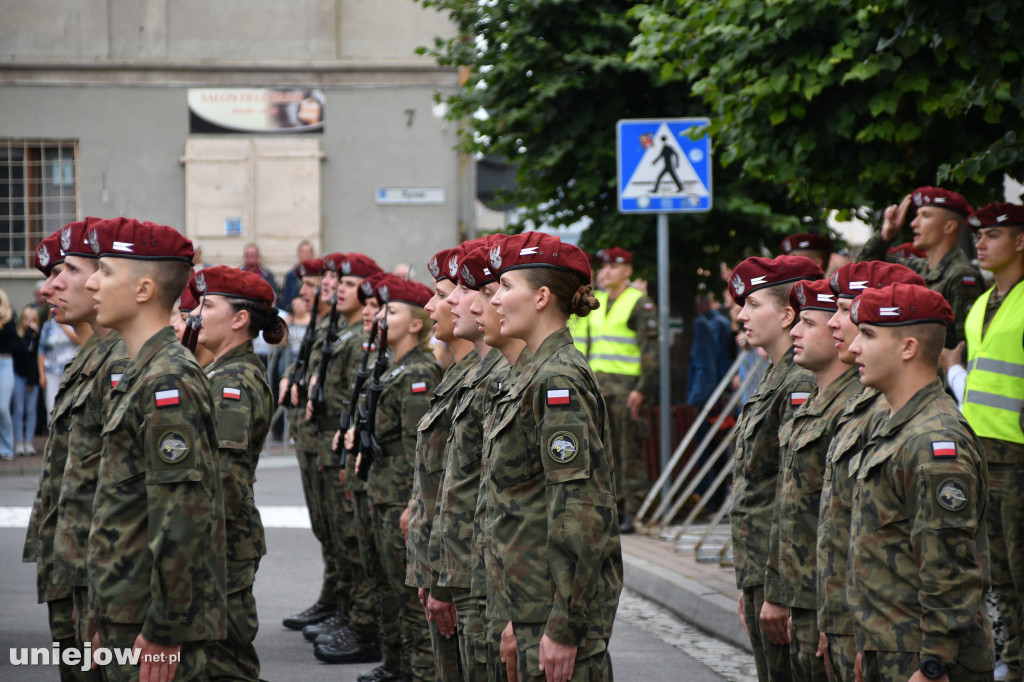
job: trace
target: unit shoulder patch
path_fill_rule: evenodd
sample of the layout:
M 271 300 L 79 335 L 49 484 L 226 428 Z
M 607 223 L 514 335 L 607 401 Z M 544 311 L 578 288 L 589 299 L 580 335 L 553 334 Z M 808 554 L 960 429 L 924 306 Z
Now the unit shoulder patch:
M 579 447 L 576 437 L 571 433 L 567 431 L 558 431 L 552 435 L 548 442 L 547 447 L 549 456 L 556 462 L 562 464 L 566 464 L 572 461 L 576 457 Z
M 180 462 L 186 458 L 190 451 L 192 446 L 187 437 L 178 431 L 171 430 L 166 432 L 161 436 L 158 448 L 159 457 L 166 463 L 171 464 L 175 464 Z
M 941 507 L 952 512 L 958 512 L 967 506 L 968 500 L 966 488 L 962 482 L 954 478 L 950 478 L 943 481 L 939 486 L 937 493 L 937 500 Z

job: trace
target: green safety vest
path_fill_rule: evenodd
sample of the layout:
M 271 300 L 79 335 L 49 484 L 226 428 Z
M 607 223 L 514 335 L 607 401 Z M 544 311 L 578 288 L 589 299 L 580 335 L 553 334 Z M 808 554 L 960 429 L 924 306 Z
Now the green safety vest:
M 614 374 L 637 376 L 641 375 L 641 353 L 635 332 L 628 327 L 627 322 L 638 300 L 643 297 L 643 293 L 632 287 L 627 287 L 618 297 L 609 311 L 607 292 L 599 291 L 594 294 L 601 304 L 598 310 L 592 311 L 585 319 L 589 327 L 589 351 L 588 358 L 593 371 Z
M 1024 284 L 1017 284 L 1000 305 L 983 336 L 982 332 L 987 302 L 994 288 L 986 292 L 975 302 L 966 319 L 965 332 L 968 350 L 968 372 L 962 412 L 978 436 L 1024 444 L 1024 435 L 1019 422 L 1024 394 L 1024 348 L 1022 344 L 1024 313 Z

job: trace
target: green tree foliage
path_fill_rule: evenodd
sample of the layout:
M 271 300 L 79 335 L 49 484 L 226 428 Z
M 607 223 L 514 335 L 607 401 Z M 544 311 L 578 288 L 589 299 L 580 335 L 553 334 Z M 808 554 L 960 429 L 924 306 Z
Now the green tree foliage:
M 978 205 L 1001 197 L 1003 173 L 1024 178 L 1024 83 L 1017 26 L 1024 0 L 982 0 L 970 3 L 937 3 L 924 0 L 855 1 L 815 0 L 665 0 L 656 4 L 638 5 L 630 15 L 640 20 L 642 33 L 635 41 L 631 64 L 658 69 L 662 84 L 677 83 L 706 103 L 720 163 L 740 166 L 744 175 L 786 187 L 793 200 L 831 207 L 885 206 L 916 186 L 939 183 L 959 189 Z

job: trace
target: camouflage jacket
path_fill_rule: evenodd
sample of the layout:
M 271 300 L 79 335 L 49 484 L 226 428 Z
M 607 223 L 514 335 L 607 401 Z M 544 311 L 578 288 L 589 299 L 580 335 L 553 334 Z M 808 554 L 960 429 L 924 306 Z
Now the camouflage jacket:
M 486 416 L 485 410 L 498 387 L 489 380 L 495 376 L 507 375 L 509 364 L 499 350 L 492 348 L 458 389 L 450 430 L 445 443 L 443 476 L 438 496 L 436 513 L 430 539 L 430 561 L 438 577 L 437 583 L 442 591 L 454 588 L 470 589 L 472 576 L 476 563 L 473 549 L 474 517 L 480 483 L 481 459 L 483 448 L 483 427 Z
M 224 506 L 217 461 L 217 443 L 209 383 L 193 356 L 179 343 L 168 326 L 146 341 L 110 393 L 89 543 L 89 585 L 94 619 L 127 624 L 141 624 L 141 634 L 152 642 L 167 645 L 226 637 L 225 544 Z
M 54 581 L 60 584 L 84 587 L 88 585 L 87 565 L 89 532 L 102 446 L 101 434 L 105 421 L 107 400 L 111 389 L 119 380 L 128 364 L 127 354 L 119 334 L 113 331 L 98 342 L 91 356 L 81 369 L 79 386 L 75 395 L 72 399 L 68 455 L 60 491 L 54 547 L 55 555 Z
M 484 432 L 489 461 L 488 494 L 492 501 L 487 540 L 495 573 L 489 576 L 488 610 L 494 605 L 496 615 L 513 622 L 545 623 L 545 633 L 557 642 L 579 645 L 589 639 L 609 639 L 622 583 L 622 561 L 618 529 L 608 413 L 595 378 L 581 353 L 574 347 L 569 331 L 564 329 L 547 336 L 523 370 L 516 383 L 495 407 Z
M 415 457 L 415 470 L 410 506 L 406 583 L 411 586 L 431 589 L 434 597 L 450 601 L 449 595 L 434 594 L 433 589 L 437 584 L 437 570 L 432 571 L 429 551 L 435 510 L 441 478 L 444 474 L 445 456 L 444 447 L 450 433 L 456 393 L 469 373 L 480 361 L 479 355 L 474 348 L 457 362 L 450 366 L 434 390 L 428 410 L 418 424 Z
M 794 351 L 791 347 L 765 376 L 757 390 L 744 406 L 736 428 L 735 460 L 732 497 L 731 524 L 737 585 L 741 590 L 764 584 L 769 559 L 771 535 L 780 465 L 779 430 L 799 405 L 806 401 L 815 385 L 813 375 L 793 362 Z
M 817 603 L 819 631 L 828 633 L 853 636 L 854 628 L 846 594 L 850 541 L 850 511 L 857 472 L 854 467 L 859 461 L 859 453 L 874 432 L 889 416 L 890 408 L 883 395 L 874 388 L 863 388 L 840 417 L 834 429 L 835 434 L 828 447 L 818 519 L 816 563 L 817 573 Z
M 351 383 L 361 357 L 363 346 L 367 336 L 360 324 L 349 325 L 340 331 L 337 341 L 332 348 L 327 367 L 323 406 L 317 416 L 319 434 L 317 438 L 318 462 L 326 467 L 340 467 L 340 454 L 333 451 L 333 440 L 340 427 L 341 416 L 347 409 L 350 397 Z
M 984 281 L 978 268 L 974 266 L 959 247 L 955 247 L 943 257 L 934 269 L 929 266 L 927 258 L 906 259 L 886 252 L 891 243 L 883 240 L 880 235 L 876 234 L 866 242 L 859 255 L 858 261 L 873 260 L 882 260 L 898 263 L 907 266 L 922 276 L 929 288 L 943 295 L 953 308 L 954 316 L 954 326 L 948 331 L 946 347 L 951 348 L 965 339 L 964 331 L 967 314 L 974 302 L 986 289 Z
M 366 483 L 356 475 L 356 456 L 352 455 L 346 458 L 344 466 L 346 472 L 344 488 L 353 492 L 365 492 Z M 361 350 L 364 354 L 369 350 L 367 369 L 372 370 L 377 356 L 376 343 L 368 347 L 368 333 L 364 331 L 363 341 L 361 345 Z M 355 374 L 362 359 L 360 355 L 356 364 L 350 367 L 351 372 L 348 377 L 349 382 L 355 381 Z M 367 378 L 358 400 L 361 402 L 364 398 L 366 389 L 371 379 Z M 389 348 L 387 352 L 388 363 L 393 362 L 393 357 Z
M 795 411 L 779 432 L 781 452 L 781 478 L 775 516 L 772 525 L 770 551 L 765 583 L 765 600 L 786 606 L 807 609 L 816 609 L 816 540 L 821 492 L 823 483 L 827 448 L 835 432 L 836 423 L 850 400 L 861 388 L 856 367 L 850 367 L 822 391 L 816 387 L 806 402 Z
M 55 555 L 54 546 L 58 515 L 58 505 L 69 448 L 69 439 L 74 399 L 82 378 L 81 370 L 93 354 L 98 344 L 98 338 L 94 335 L 88 339 L 62 373 L 59 387 L 48 423 L 49 436 L 43 454 L 43 465 L 32 508 L 23 553 L 23 561 L 37 563 L 37 596 L 40 603 L 71 596 L 70 586 L 54 584 Z
M 268 432 L 273 410 L 273 399 L 261 362 L 254 352 L 252 342 L 246 342 L 213 361 L 205 369 L 210 386 L 218 445 L 218 459 L 225 511 L 227 569 L 227 589 L 230 594 L 253 584 L 259 558 L 266 554 L 264 529 L 253 495 L 257 464 Z
M 365 486 L 369 503 L 376 505 L 407 505 L 411 495 L 415 461 L 417 426 L 428 409 L 430 397 L 440 377 L 440 369 L 432 355 L 419 348 L 414 348 L 397 360 L 394 366 L 382 377 L 383 389 L 378 401 L 375 423 L 375 433 L 384 455 L 374 461 Z
M 847 593 L 855 624 L 858 651 L 877 650 L 918 653 L 921 658 L 934 657 L 950 665 L 958 662 L 975 671 L 992 670 L 994 665 L 992 632 L 983 597 L 990 584 L 987 567 L 987 535 L 984 523 L 987 500 L 987 469 L 976 437 L 937 380 L 923 388 L 876 430 L 861 452 L 852 506 L 850 569 Z
M 296 451 L 305 453 L 310 456 L 316 453 L 316 429 L 314 423 L 305 419 L 306 403 L 304 402 L 299 406 L 292 409 L 292 425 Z M 311 379 L 316 375 L 322 343 L 329 324 L 329 315 L 325 315 L 316 320 L 314 340 L 306 370 L 305 384 L 308 388 Z M 286 376 L 290 375 L 292 367 L 288 367 Z

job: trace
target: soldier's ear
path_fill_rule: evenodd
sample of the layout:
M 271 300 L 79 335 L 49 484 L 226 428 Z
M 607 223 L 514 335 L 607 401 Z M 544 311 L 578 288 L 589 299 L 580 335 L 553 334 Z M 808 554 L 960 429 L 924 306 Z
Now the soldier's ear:
M 147 274 L 143 274 L 136 282 L 136 291 L 135 298 L 137 303 L 141 304 L 153 299 L 156 291 L 156 284 L 152 277 Z

